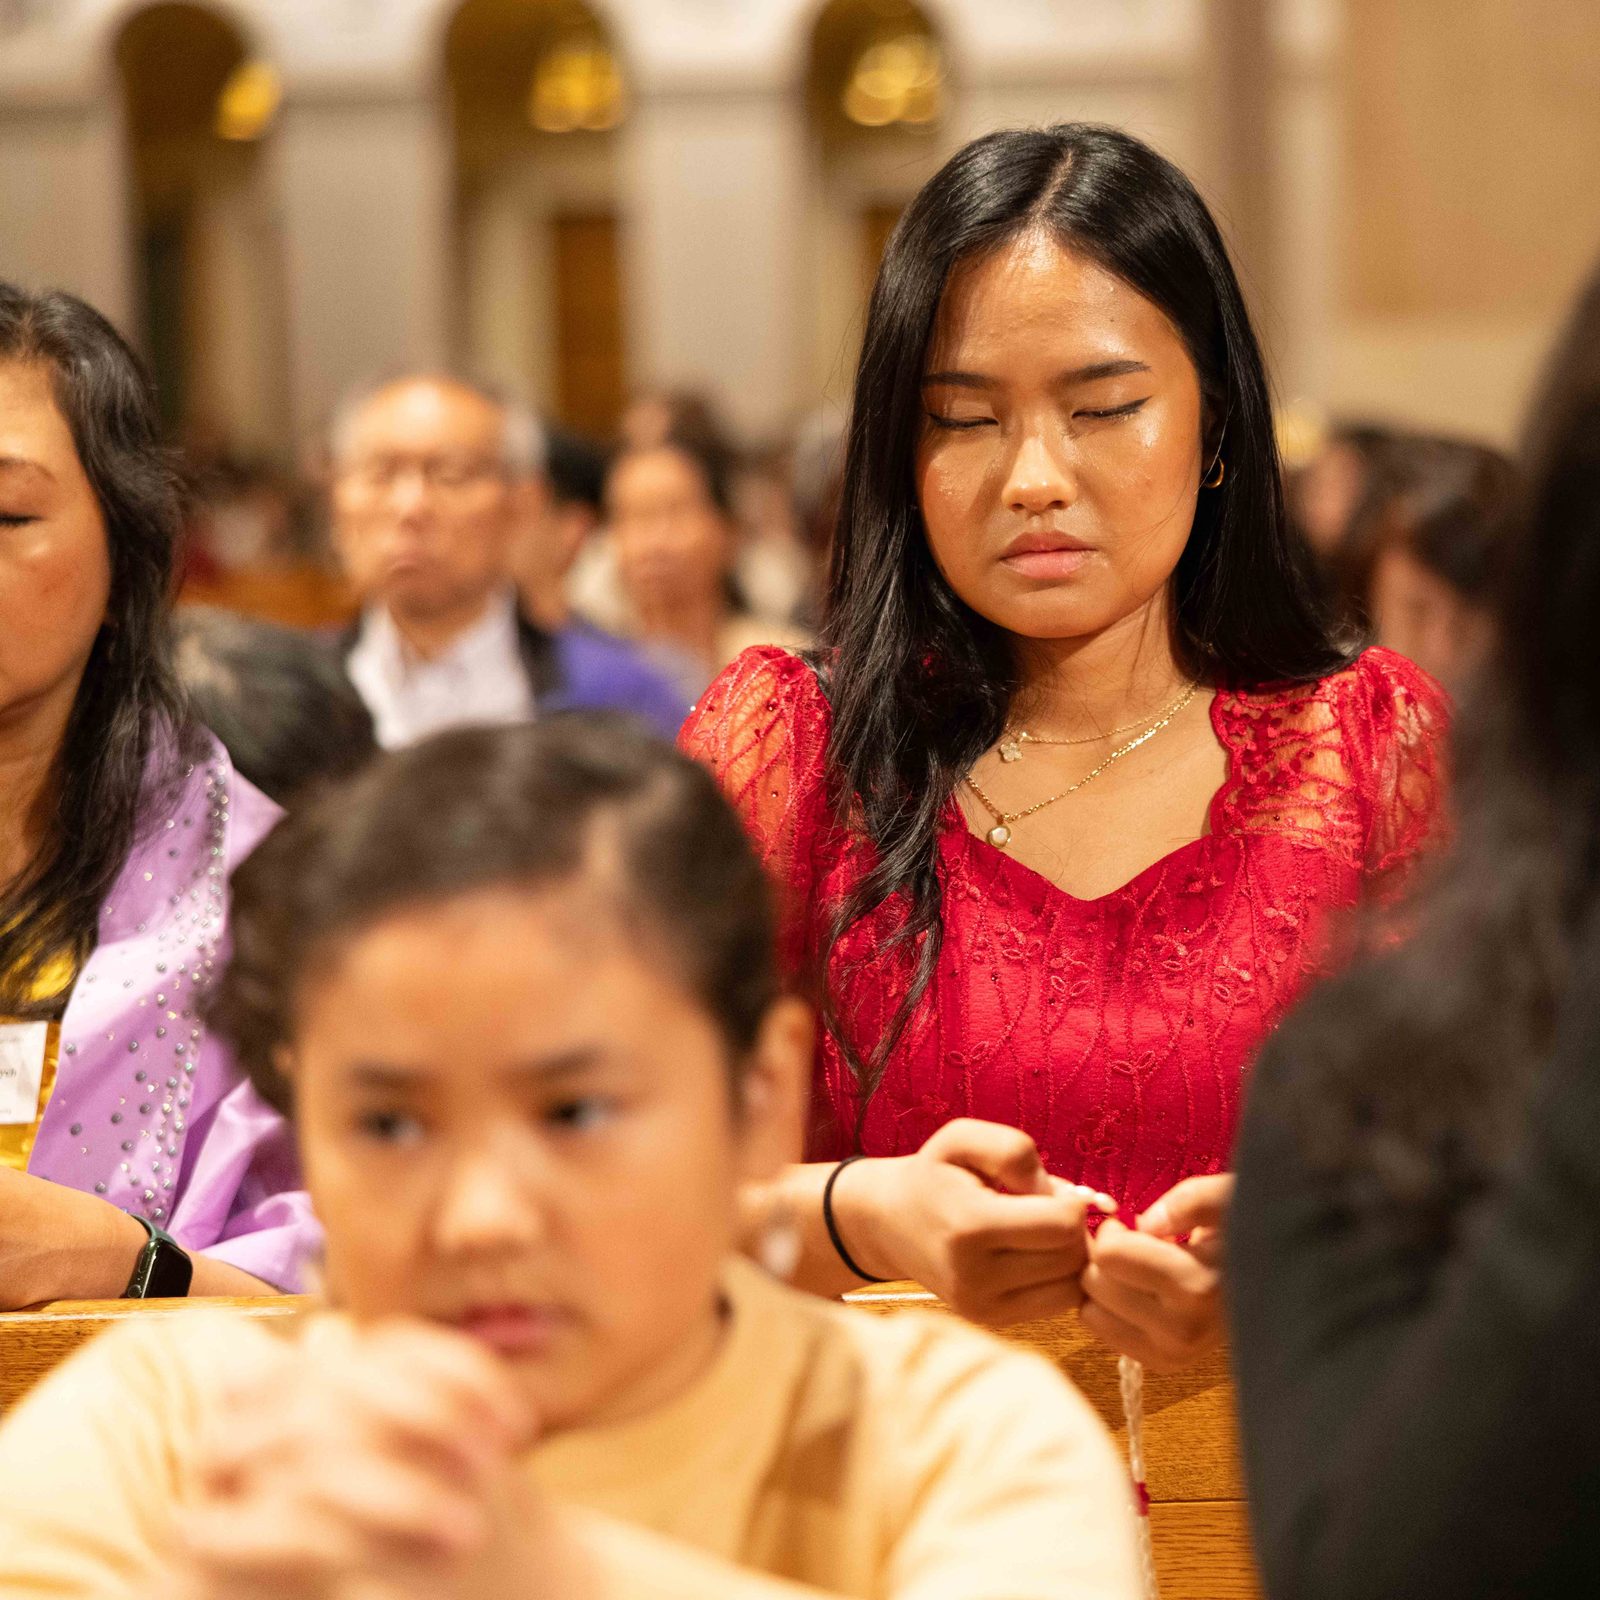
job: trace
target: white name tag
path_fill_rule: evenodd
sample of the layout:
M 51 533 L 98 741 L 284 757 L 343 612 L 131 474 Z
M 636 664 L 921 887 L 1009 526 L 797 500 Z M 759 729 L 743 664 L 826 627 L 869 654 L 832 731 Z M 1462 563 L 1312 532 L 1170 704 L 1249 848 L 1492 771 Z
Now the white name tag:
M 49 1024 L 41 1021 L 0 1024 L 0 1125 L 30 1125 L 37 1119 Z

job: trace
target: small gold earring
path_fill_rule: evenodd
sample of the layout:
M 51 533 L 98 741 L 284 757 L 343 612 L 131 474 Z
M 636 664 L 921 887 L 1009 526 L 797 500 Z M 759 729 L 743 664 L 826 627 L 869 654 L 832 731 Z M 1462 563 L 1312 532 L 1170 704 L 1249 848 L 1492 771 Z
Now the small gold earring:
M 1215 489 L 1221 487 L 1224 481 L 1226 469 L 1226 463 L 1219 454 L 1214 462 L 1211 474 L 1202 481 L 1201 487 L 1207 489 Z

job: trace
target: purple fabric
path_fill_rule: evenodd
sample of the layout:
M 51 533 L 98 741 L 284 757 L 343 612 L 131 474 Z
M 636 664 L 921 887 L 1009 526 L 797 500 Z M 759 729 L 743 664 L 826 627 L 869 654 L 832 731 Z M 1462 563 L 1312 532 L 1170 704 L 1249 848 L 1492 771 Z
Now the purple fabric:
M 277 820 L 278 808 L 234 772 L 226 753 L 208 737 L 209 758 L 189 770 L 170 805 L 149 819 L 100 915 L 98 944 L 78 976 L 63 1019 L 57 1079 L 29 1163 L 31 1173 L 102 1197 L 167 1229 L 185 1248 L 215 1257 L 287 1290 L 301 1288 L 304 1265 L 320 1246 L 320 1233 L 302 1188 L 291 1131 L 242 1077 L 230 1053 L 204 1026 L 197 1003 L 227 959 L 228 876 Z
M 541 704 L 546 711 L 600 709 L 630 712 L 666 738 L 675 738 L 690 708 L 692 699 L 637 647 L 583 623 L 574 623 L 552 635 L 558 670 L 558 686 Z

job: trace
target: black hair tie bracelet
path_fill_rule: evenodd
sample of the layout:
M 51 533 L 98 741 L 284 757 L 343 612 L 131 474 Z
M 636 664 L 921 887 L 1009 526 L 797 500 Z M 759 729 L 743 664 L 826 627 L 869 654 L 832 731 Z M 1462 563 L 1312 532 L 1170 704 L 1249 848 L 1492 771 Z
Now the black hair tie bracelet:
M 840 1261 L 851 1273 L 868 1283 L 878 1284 L 890 1281 L 864 1271 L 851 1256 L 843 1242 L 835 1217 L 833 1207 L 833 1191 L 836 1182 L 844 1170 L 855 1162 L 864 1158 L 863 1154 L 854 1154 L 839 1161 L 830 1174 L 825 1184 L 822 1197 L 822 1214 L 828 1235 Z

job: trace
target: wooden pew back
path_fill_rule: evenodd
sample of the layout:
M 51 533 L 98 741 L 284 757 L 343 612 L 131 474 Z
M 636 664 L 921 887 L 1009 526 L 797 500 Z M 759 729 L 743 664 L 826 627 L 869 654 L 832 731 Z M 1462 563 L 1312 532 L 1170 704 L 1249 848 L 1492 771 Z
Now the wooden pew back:
M 278 1296 L 258 1298 L 203 1298 L 164 1300 L 57 1301 L 21 1312 L 0 1313 L 0 1415 L 10 1408 L 22 1395 L 89 1338 L 130 1317 L 167 1318 L 198 1309 L 226 1307 L 253 1317 L 271 1318 L 292 1315 L 307 1303 L 300 1297 Z
M 1146 1469 L 1153 1545 L 1163 1600 L 1260 1600 L 1236 1451 L 1233 1393 L 1224 1354 L 1218 1353 L 1181 1375 L 1146 1375 L 1144 1400 Z M 56 1302 L 24 1312 L 0 1314 L 0 1415 L 85 1340 L 129 1317 L 170 1317 L 206 1307 L 229 1307 L 256 1318 L 296 1314 L 307 1302 L 286 1296 L 266 1298 Z M 1125 1433 L 1116 1358 L 1082 1329 L 1075 1316 L 1019 1325 L 1006 1336 L 1054 1360 L 1091 1401 L 1125 1449 Z M 890 1314 L 912 1309 L 943 1311 L 937 1299 L 913 1285 L 887 1285 L 848 1297 L 868 1312 Z
M 1144 1446 L 1152 1541 L 1162 1600 L 1259 1600 L 1260 1594 L 1237 1455 L 1234 1398 L 1225 1352 L 1218 1351 L 1190 1370 L 1175 1375 L 1146 1374 L 1144 1385 Z M 1020 1324 L 1003 1335 L 1044 1355 L 1064 1371 L 1095 1406 L 1125 1451 L 1126 1433 L 1116 1357 L 1083 1329 L 1075 1316 Z M 873 1313 L 888 1314 L 914 1309 L 944 1311 L 941 1302 L 913 1284 L 892 1284 L 851 1294 L 847 1299 Z

